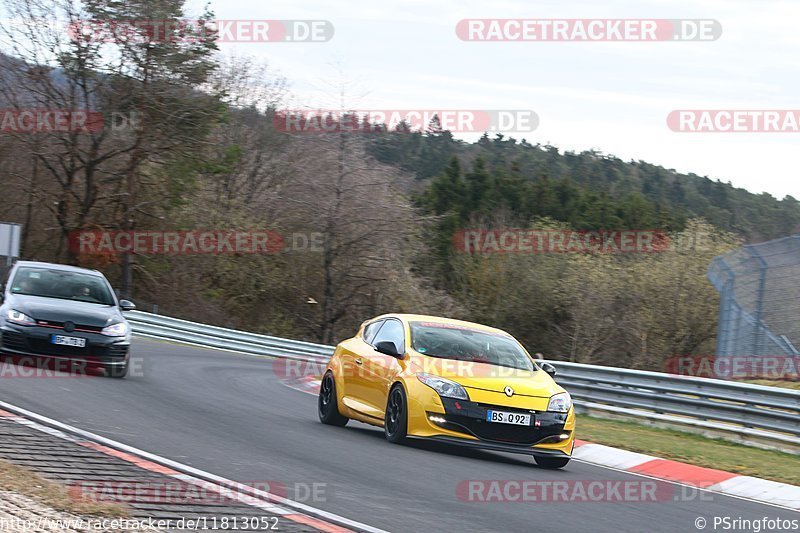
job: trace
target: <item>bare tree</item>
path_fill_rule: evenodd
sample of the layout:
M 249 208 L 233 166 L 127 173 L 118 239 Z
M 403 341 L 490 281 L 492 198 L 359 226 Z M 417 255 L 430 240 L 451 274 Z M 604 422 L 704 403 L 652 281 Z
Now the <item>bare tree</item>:
M 146 213 L 146 207 L 139 199 L 145 167 L 163 164 L 172 158 L 190 157 L 202 143 L 222 112 L 217 97 L 197 91 L 197 86 L 205 83 L 215 66 L 212 57 L 216 49 L 213 32 L 189 36 L 185 27 L 168 36 L 131 23 L 143 20 L 178 20 L 183 16 L 182 3 L 145 2 L 127 5 L 108 0 L 80 3 L 70 0 L 45 3 L 34 0 L 7 0 L 5 4 L 13 22 L 0 27 L 3 48 L 14 55 L 0 58 L 4 74 L 0 80 L 0 95 L 11 108 L 19 110 L 30 108 L 67 111 L 87 110 L 103 115 L 103 125 L 47 134 L 43 143 L 40 135 L 16 135 L 37 161 L 30 176 L 45 172 L 56 187 L 35 183 L 42 196 L 41 204 L 51 212 L 59 231 L 56 254 L 73 263 L 79 258 L 67 244 L 71 232 L 96 224 L 127 231 L 135 228 L 137 218 Z M 89 21 L 112 24 L 129 24 L 128 30 L 137 31 L 136 39 L 110 39 L 79 31 Z M 125 295 L 132 291 L 132 271 L 129 254 L 123 257 L 122 288 Z M 208 12 L 201 19 L 211 18 Z

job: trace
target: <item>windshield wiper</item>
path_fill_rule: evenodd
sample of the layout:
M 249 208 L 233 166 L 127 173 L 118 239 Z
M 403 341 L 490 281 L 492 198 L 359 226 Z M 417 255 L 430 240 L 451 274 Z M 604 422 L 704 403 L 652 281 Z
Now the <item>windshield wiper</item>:
M 26 295 L 54 299 L 83 302 L 84 303 L 89 303 L 107 306 L 113 305 L 113 303 L 109 303 L 97 301 L 91 301 L 73 298 L 74 297 L 68 297 L 49 295 L 15 292 L 14 295 Z

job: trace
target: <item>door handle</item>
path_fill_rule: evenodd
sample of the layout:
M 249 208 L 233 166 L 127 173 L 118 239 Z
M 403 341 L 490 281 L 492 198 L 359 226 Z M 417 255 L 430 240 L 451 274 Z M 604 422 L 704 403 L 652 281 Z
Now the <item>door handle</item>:
M 360 359 L 355 359 L 356 364 L 361 365 L 363 363 L 362 359 L 358 358 Z

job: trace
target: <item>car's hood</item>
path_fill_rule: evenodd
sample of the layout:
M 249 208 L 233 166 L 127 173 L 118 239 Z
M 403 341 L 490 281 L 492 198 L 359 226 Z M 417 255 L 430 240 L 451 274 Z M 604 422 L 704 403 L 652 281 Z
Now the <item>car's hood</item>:
M 488 364 L 459 361 L 419 355 L 411 358 L 414 372 L 424 372 L 453 380 L 465 387 L 500 392 L 504 392 L 505 387 L 511 387 L 515 394 L 537 397 L 544 397 L 548 398 L 564 390 L 546 373 L 542 370 L 528 371 Z
M 70 321 L 78 325 L 103 327 L 112 323 L 123 321 L 123 317 L 116 306 L 91 303 L 71 300 L 22 295 L 16 295 L 9 299 L 7 307 L 15 309 L 37 320 L 60 322 Z

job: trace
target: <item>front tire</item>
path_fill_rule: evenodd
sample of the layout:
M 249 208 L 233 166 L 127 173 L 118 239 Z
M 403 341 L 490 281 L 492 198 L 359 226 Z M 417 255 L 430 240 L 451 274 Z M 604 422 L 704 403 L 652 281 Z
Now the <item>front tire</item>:
M 403 386 L 397 383 L 390 391 L 385 412 L 384 428 L 386 439 L 391 443 L 402 443 L 405 439 L 407 435 L 408 411 L 408 404 Z
M 325 424 L 334 426 L 343 427 L 348 423 L 349 419 L 340 414 L 338 407 L 338 402 L 335 381 L 331 372 L 329 371 L 324 376 L 320 385 L 320 390 L 318 398 L 318 413 L 320 421 Z
M 534 456 L 535 463 L 543 468 L 550 469 L 558 469 L 562 468 L 568 464 L 571 458 L 567 457 L 542 457 Z

